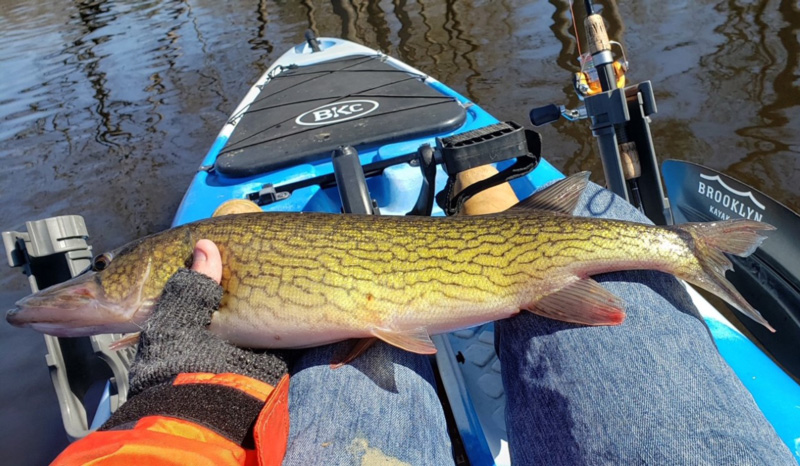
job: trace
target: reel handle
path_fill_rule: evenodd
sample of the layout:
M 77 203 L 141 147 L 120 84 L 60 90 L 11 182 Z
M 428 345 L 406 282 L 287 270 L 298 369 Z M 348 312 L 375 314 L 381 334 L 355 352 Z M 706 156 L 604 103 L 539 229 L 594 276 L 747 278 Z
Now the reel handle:
M 541 126 L 555 122 L 561 117 L 562 111 L 560 107 L 554 104 L 550 104 L 545 106 L 533 108 L 530 112 L 529 116 L 531 121 L 534 126 Z

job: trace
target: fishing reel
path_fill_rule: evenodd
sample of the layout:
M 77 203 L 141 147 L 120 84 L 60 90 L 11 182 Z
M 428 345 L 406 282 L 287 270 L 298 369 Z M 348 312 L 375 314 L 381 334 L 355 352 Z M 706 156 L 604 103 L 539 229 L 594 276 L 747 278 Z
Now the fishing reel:
M 585 53 L 578 58 L 581 66 L 580 70 L 573 75 L 572 80 L 573 87 L 577 95 L 582 102 L 588 97 L 599 94 L 603 91 L 600 79 L 591 54 Z M 532 109 L 530 113 L 531 122 L 536 126 L 542 126 L 553 122 L 561 118 L 574 122 L 589 117 L 585 106 L 581 106 L 575 109 L 569 109 L 562 105 L 551 104 Z M 608 41 L 612 45 L 617 45 L 623 57 L 612 62 L 615 82 L 618 89 L 625 89 L 627 80 L 626 75 L 629 69 L 629 64 L 622 44 L 615 41 Z
M 586 97 L 597 94 L 603 91 L 597 70 L 594 65 L 594 61 L 592 55 L 588 53 L 584 53 L 579 58 L 581 66 L 581 70 L 573 75 L 573 86 L 578 96 L 582 102 Z M 610 44 L 618 46 L 621 52 L 623 58 L 614 61 L 612 65 L 617 88 L 625 88 L 626 84 L 626 74 L 629 69 L 629 64 L 624 49 L 620 43 L 615 41 L 609 41 Z

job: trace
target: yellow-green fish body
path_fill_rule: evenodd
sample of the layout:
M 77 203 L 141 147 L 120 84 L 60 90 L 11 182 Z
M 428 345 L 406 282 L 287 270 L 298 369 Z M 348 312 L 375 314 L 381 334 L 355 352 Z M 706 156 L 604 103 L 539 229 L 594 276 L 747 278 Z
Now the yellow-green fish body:
M 665 228 L 612 220 L 565 216 L 546 192 L 527 204 L 552 210 L 533 210 L 524 206 L 494 215 L 446 218 L 370 216 L 308 213 L 258 213 L 218 217 L 175 228 L 137 241 L 117 252 L 104 270 L 80 277 L 22 300 L 7 320 L 58 335 L 135 331 L 143 323 L 169 277 L 180 267 L 187 266 L 195 241 L 206 237 L 217 244 L 222 255 L 224 296 L 219 310 L 213 315 L 210 330 L 240 346 L 266 348 L 291 348 L 315 346 L 351 338 L 377 338 L 417 353 L 435 352 L 429 336 L 511 316 L 523 309 L 566 321 L 592 325 L 620 324 L 624 318 L 623 303 L 588 277 L 593 274 L 617 270 L 652 269 L 669 272 L 716 293 L 768 327 L 763 319 L 722 276 L 730 264 L 720 251 L 743 255 L 751 253 L 764 238 L 756 232 L 771 228 L 763 223 L 741 220 Z M 549 191 L 575 199 L 586 183 L 572 176 Z

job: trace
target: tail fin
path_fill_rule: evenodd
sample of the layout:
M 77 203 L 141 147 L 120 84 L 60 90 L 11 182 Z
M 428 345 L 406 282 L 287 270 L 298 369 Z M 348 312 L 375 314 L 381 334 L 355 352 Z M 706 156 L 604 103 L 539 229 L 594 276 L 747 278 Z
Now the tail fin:
M 749 317 L 775 333 L 775 330 L 741 295 L 725 277 L 725 272 L 732 269 L 732 262 L 722 253 L 728 253 L 743 257 L 747 257 L 754 252 L 766 237 L 757 232 L 776 229 L 768 224 L 745 219 L 735 219 L 731 220 L 705 223 L 691 223 L 677 226 L 678 229 L 688 233 L 694 241 L 695 253 L 702 270 L 690 277 L 684 276 L 686 280 L 719 296 Z

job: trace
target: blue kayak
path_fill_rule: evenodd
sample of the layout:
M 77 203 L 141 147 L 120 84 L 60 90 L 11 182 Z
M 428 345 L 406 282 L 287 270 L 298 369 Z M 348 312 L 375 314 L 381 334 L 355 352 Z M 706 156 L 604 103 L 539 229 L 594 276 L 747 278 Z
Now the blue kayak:
M 424 145 L 435 146 L 438 138 L 451 137 L 502 123 L 484 110 L 435 79 L 399 61 L 374 50 L 340 39 L 318 38 L 318 51 L 309 42 L 296 46 L 279 58 L 256 82 L 223 127 L 200 166 L 175 216 L 173 226 L 209 217 L 223 203 L 232 199 L 249 199 L 257 202 L 264 211 L 297 211 L 342 212 L 342 200 L 331 154 L 343 145 L 354 148 L 365 173 L 369 197 L 383 215 L 405 215 L 415 208 L 424 179 L 412 156 Z M 475 464 L 510 464 L 504 416 L 505 396 L 500 378 L 500 365 L 494 350 L 493 324 L 434 337 L 438 350 L 436 360 L 457 426 L 470 459 Z M 687 289 L 705 318 L 721 352 L 749 391 L 783 440 L 797 456 L 800 443 L 800 387 L 693 289 Z M 543 158 L 533 171 L 510 182 L 519 199 L 526 198 L 539 186 L 564 176 Z M 436 165 L 435 192 L 443 190 L 448 176 L 440 165 Z M 457 364 L 458 353 L 470 359 L 469 364 Z M 444 215 L 442 209 L 434 204 L 431 215 Z M 499 171 L 511 165 L 512 160 L 498 163 Z

